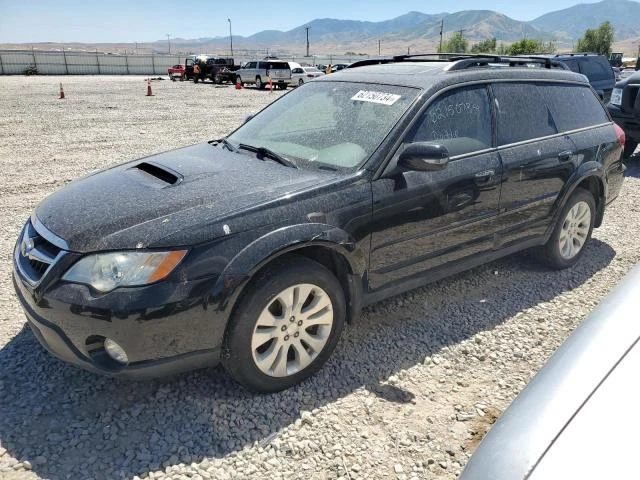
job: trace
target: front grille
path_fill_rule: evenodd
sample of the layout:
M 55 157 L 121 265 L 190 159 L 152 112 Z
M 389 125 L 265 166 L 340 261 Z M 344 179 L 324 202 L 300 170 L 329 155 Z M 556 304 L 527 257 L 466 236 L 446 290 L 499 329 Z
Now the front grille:
M 30 220 L 26 224 L 19 242 L 16 248 L 16 258 L 20 271 L 30 283 L 35 284 L 39 282 L 49 269 L 58 259 L 62 251 L 60 247 L 56 245 L 43 236 L 53 237 L 51 233 L 45 230 L 44 227 L 39 226 L 41 233 L 36 229 Z

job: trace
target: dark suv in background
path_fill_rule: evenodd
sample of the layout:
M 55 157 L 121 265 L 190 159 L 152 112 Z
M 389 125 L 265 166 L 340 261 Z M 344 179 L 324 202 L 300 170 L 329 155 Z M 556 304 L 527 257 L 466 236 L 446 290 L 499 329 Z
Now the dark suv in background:
M 585 75 L 594 89 L 598 94 L 604 103 L 608 102 L 616 82 L 615 74 L 606 56 L 590 53 L 566 53 L 548 57 L 563 63 L 572 71 Z
M 640 70 L 630 76 L 621 80 L 616 84 L 611 96 L 610 102 L 607 106 L 609 112 L 615 122 L 622 127 L 626 136 L 626 140 L 624 152 L 626 157 L 630 157 L 634 152 L 640 142 Z
M 581 258 L 593 230 L 602 224 L 606 206 L 618 195 L 623 180 L 622 149 L 624 134 L 614 123 L 586 79 L 550 59 L 526 61 L 499 57 L 462 56 L 447 61 L 421 56 L 402 56 L 320 77 L 279 98 L 226 137 L 128 162 L 73 182 L 41 202 L 25 224 L 14 249 L 14 285 L 35 336 L 53 354 L 73 364 L 105 374 L 129 377 L 157 375 L 222 363 L 235 379 L 254 391 L 271 392 L 292 386 L 320 369 L 337 344 L 344 322 L 356 319 L 364 305 L 524 249 L 535 248 L 541 260 L 552 268 L 569 268 Z M 341 375 L 339 362 L 332 367 Z

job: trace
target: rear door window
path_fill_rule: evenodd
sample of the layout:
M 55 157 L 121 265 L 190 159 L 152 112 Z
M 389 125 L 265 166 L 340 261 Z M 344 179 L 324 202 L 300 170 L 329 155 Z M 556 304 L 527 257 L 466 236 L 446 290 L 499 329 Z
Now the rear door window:
M 585 86 L 571 85 L 539 85 L 538 89 L 542 92 L 552 114 L 559 131 L 564 132 L 610 122 L 609 119 L 600 101 L 589 87 Z
M 444 145 L 448 149 L 451 156 L 461 155 L 490 148 L 492 144 L 492 128 L 490 102 L 486 86 L 475 86 L 477 87 L 462 88 L 439 96 L 427 109 L 408 136 L 405 142 L 430 142 Z
M 602 63 L 598 57 L 586 57 L 579 61 L 581 73 L 588 77 L 590 82 L 602 80 L 613 79 L 614 75 L 612 70 L 608 63 L 603 60 Z
M 537 86 L 531 83 L 496 83 L 492 87 L 494 93 L 497 112 L 497 125 L 498 145 L 505 145 L 534 139 L 551 135 L 558 133 L 552 116 Z

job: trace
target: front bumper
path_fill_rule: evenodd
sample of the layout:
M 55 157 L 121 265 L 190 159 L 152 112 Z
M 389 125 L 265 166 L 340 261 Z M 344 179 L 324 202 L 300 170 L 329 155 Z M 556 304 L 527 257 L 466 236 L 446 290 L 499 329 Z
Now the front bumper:
M 33 333 L 46 350 L 59 359 L 87 370 L 107 375 L 128 378 L 146 378 L 170 375 L 190 370 L 217 365 L 220 354 L 220 345 L 216 338 L 214 325 L 208 325 L 204 315 L 197 321 L 196 316 L 177 313 L 142 319 L 140 313 L 130 312 L 127 318 L 116 318 L 90 310 L 83 310 L 79 304 L 67 304 L 65 309 L 60 299 L 53 300 L 45 296 L 37 303 L 14 271 L 13 281 L 15 289 Z M 107 356 L 102 345 L 105 338 L 111 338 L 124 348 L 130 360 L 127 365 L 118 364 Z M 66 285 L 76 287 L 83 287 L 76 285 Z
M 105 294 L 94 293 L 88 286 L 60 281 L 61 274 L 78 255 L 61 253 L 36 283 L 22 256 L 20 245 L 27 225 L 16 246 L 13 262 L 13 284 L 34 335 L 51 354 L 67 362 L 88 370 L 112 376 L 135 378 L 162 376 L 214 365 L 219 361 L 222 340 L 228 317 L 227 311 L 219 308 L 216 287 L 218 277 L 210 277 L 194 280 L 171 278 L 148 286 L 129 288 L 120 288 Z M 114 340 L 126 351 L 129 361 L 126 365 L 118 363 L 106 354 L 103 341 L 107 338 Z

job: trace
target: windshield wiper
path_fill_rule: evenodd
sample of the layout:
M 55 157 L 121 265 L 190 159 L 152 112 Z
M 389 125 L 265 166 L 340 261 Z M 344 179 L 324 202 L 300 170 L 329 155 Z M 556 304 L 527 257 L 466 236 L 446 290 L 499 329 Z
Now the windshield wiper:
M 298 168 L 294 163 L 285 157 L 265 147 L 258 147 L 246 144 L 240 143 L 238 146 L 239 149 L 242 149 L 256 153 L 258 159 L 263 160 L 266 158 L 273 160 L 285 166 L 293 168 Z
M 233 152 L 238 152 L 238 149 L 229 141 L 225 138 L 221 138 L 223 139 L 214 140 L 208 143 L 215 143 L 219 145 L 220 144 L 224 145 L 227 149 Z

